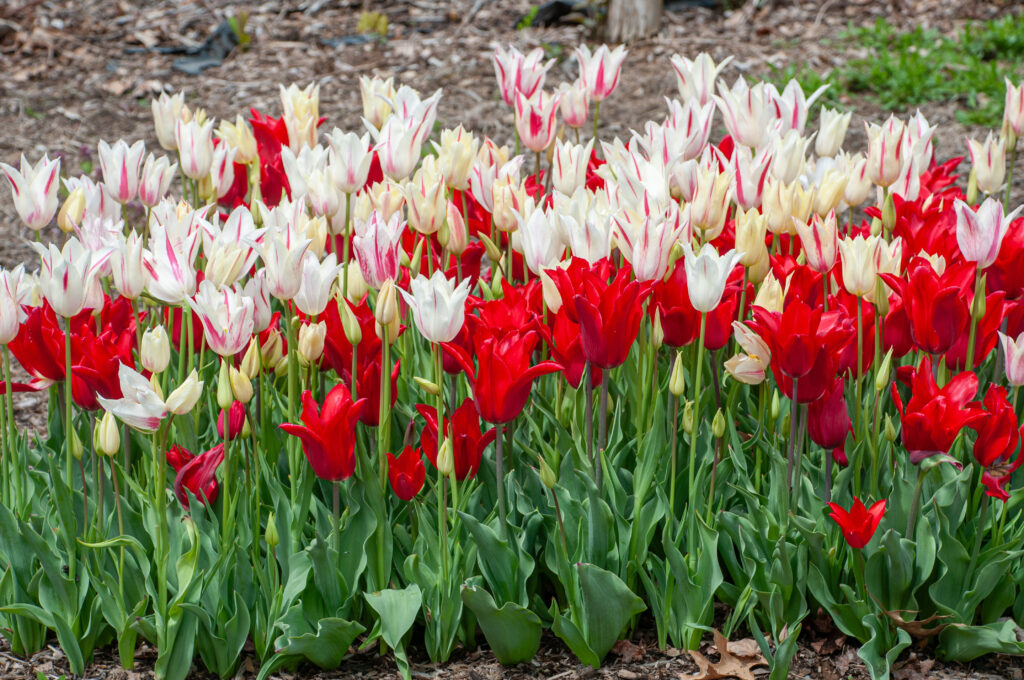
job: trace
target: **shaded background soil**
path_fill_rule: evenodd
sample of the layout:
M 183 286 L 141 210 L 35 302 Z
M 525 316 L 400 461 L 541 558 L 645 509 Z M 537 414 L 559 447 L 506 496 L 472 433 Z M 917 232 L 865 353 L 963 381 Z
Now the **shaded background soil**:
M 552 55 L 570 57 L 575 44 L 600 40 L 585 21 L 517 31 L 514 26 L 530 7 L 528 0 L 371 2 L 390 21 L 387 41 L 359 42 L 356 26 L 364 2 L 309 0 L 242 5 L 220 0 L 135 2 L 100 0 L 10 0 L 0 6 L 0 159 L 13 165 L 23 151 L 33 160 L 45 152 L 62 155 L 64 174 L 79 174 L 94 161 L 97 140 L 144 139 L 151 150 L 157 150 L 148 99 L 162 91 L 186 91 L 189 106 L 202 106 L 215 118 L 232 118 L 252 106 L 279 116 L 279 84 L 319 82 L 326 129 L 362 130 L 358 77 L 364 75 L 390 76 L 425 93 L 444 88 L 437 121 L 443 128 L 461 124 L 506 143 L 514 118 L 497 93 L 491 57 L 494 47 L 512 42 L 523 50 L 541 45 Z M 730 12 L 691 1 L 667 5 L 660 34 L 630 46 L 619 88 L 601 108 L 601 137 L 623 136 L 664 115 L 664 96 L 676 96 L 675 79 L 668 60 L 674 52 L 690 56 L 706 50 L 717 60 L 736 56 L 721 75 L 731 83 L 737 76 L 758 77 L 797 62 L 823 73 L 858 55 L 855 46 L 838 51 L 821 43 L 849 26 L 871 26 L 881 16 L 898 28 L 920 26 L 952 33 L 967 21 L 996 18 L 1010 9 L 1014 2 L 943 0 L 850 0 L 750 2 Z M 556 638 L 547 637 L 536 660 L 504 670 L 487 651 L 458 651 L 451 663 L 436 667 L 419 654 L 413 676 L 485 680 L 496 678 L 620 678 L 625 680 L 683 677 L 698 670 L 688 655 L 677 650 L 658 651 L 649 636 L 623 656 L 612 656 L 599 672 L 580 665 Z M 235 49 L 222 65 L 193 77 L 171 69 L 174 57 L 151 48 L 200 44 L 224 18 L 245 9 L 249 12 L 248 29 L 254 39 L 248 50 Z M 825 622 L 809 626 L 790 677 L 831 679 L 868 677 L 852 646 Z M 992 656 L 969 667 L 937 664 L 924 651 L 907 653 L 895 678 L 1024 678 L 1024 661 Z M 947 101 L 920 107 L 931 123 L 940 125 L 935 141 L 939 159 L 966 154 L 965 137 L 985 134 L 960 124 L 953 115 L 965 102 Z M 35 261 L 5 186 L 0 192 L 0 267 Z M 65 660 L 55 644 L 27 661 L 0 650 L 0 678 L 56 678 L 66 671 Z M 306 668 L 279 677 L 328 678 L 397 676 L 391 659 L 356 652 L 338 673 Z M 85 677 L 132 680 L 151 677 L 153 649 L 141 647 L 136 672 L 121 671 L 113 657 L 100 656 Z M 866 101 L 843 101 L 855 114 L 846 147 L 855 150 L 864 145 L 863 119 L 879 121 L 887 114 Z M 45 394 L 16 395 L 19 420 L 39 429 L 45 407 Z M 565 57 L 554 68 L 546 81 L 553 86 L 576 77 L 576 61 Z M 241 677 L 255 676 L 255 664 L 248 658 L 240 670 Z M 1024 200 L 1024 184 L 1017 183 L 1013 197 Z M 759 667 L 754 675 L 767 678 L 767 668 Z

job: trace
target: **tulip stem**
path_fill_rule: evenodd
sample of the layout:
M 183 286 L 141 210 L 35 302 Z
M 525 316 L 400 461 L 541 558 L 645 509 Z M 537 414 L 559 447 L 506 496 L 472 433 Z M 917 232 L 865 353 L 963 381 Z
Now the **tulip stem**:
M 115 466 L 115 461 L 113 455 L 109 459 L 117 517 L 118 527 L 118 536 L 124 536 L 124 525 L 122 505 L 117 472 Z M 124 569 L 125 547 L 122 545 L 120 549 L 118 573 L 118 582 L 119 592 L 123 602 L 124 588 Z
M 336 552 L 340 552 L 340 482 L 336 480 L 332 482 L 332 505 L 333 535 L 333 546 Z
M 602 487 L 603 467 L 603 457 L 607 442 L 607 420 L 609 381 L 606 376 L 602 381 L 598 419 L 599 419 L 599 433 L 598 437 L 599 445 L 596 461 L 596 485 L 599 493 Z
M 967 351 L 965 356 L 964 371 L 972 370 L 974 363 L 974 352 L 976 341 L 978 319 L 975 310 L 978 303 L 979 296 L 984 296 L 984 290 L 982 286 L 982 273 L 981 269 L 976 267 L 975 276 L 974 296 L 972 302 L 970 310 L 970 321 Z
M 908 519 L 905 536 L 909 540 L 913 540 L 913 531 L 915 526 L 918 509 L 924 481 L 926 474 L 925 470 L 919 464 L 918 471 L 918 475 L 916 483 L 912 502 L 909 511 Z
M 65 426 L 66 472 L 65 479 L 70 490 L 73 486 L 72 479 L 72 466 L 74 457 L 72 440 L 73 434 L 73 407 L 72 384 L 73 380 L 72 372 L 71 337 L 70 318 L 64 318 L 65 332 L 65 377 L 64 386 Z
M 167 585 L 166 572 L 167 568 L 168 530 L 166 514 L 166 461 L 162 451 L 162 446 L 157 443 L 157 432 L 151 437 L 154 480 L 153 496 L 157 525 L 157 534 L 155 544 L 155 552 L 157 567 L 158 597 L 157 611 L 160 620 L 167 626 Z M 160 428 L 165 437 L 167 425 Z
M 11 457 L 12 469 L 12 480 L 16 502 L 16 509 L 21 513 L 23 501 L 22 476 L 22 471 L 19 459 L 18 434 L 13 411 L 13 395 L 11 371 L 11 361 L 8 345 L 4 344 L 3 349 L 3 360 L 4 378 L 6 387 L 4 397 L 6 414 L 7 444 Z
M 677 459 L 679 416 L 679 407 L 682 396 L 675 396 L 674 401 L 672 423 L 671 457 L 670 474 L 669 487 L 670 485 L 669 498 L 669 512 L 672 517 L 675 517 L 675 495 L 677 471 Z
M 787 490 L 792 494 L 793 481 L 794 459 L 794 455 L 797 425 L 798 391 L 798 379 L 793 377 L 793 384 L 790 413 L 790 429 L 789 438 L 787 444 Z
M 863 380 L 863 336 L 864 330 L 863 325 L 863 299 L 858 297 L 856 301 L 857 307 L 856 323 L 857 337 L 857 365 L 855 390 L 856 406 L 856 428 L 857 432 L 863 434 L 862 426 L 863 420 L 862 384 Z
M 599 111 L 601 100 L 595 100 L 595 108 L 593 128 L 593 137 L 595 141 L 595 147 L 597 143 L 598 131 Z
M 390 391 L 390 339 L 387 333 L 382 340 L 381 347 L 382 359 L 380 375 L 378 433 L 378 449 L 379 481 L 382 492 L 386 497 L 387 489 L 387 455 L 390 444 L 390 408 L 391 404 Z
M 587 452 L 591 466 L 595 465 L 594 441 L 593 430 L 593 390 L 591 378 L 592 368 L 588 359 L 585 363 L 584 375 L 582 384 L 585 391 L 585 410 L 586 430 Z
M 867 592 L 865 578 L 865 567 L 861 548 L 851 548 L 855 554 L 854 566 L 855 580 L 859 592 L 863 594 L 864 601 L 867 599 Z
M 989 503 L 989 497 L 986 493 L 982 498 L 978 523 L 975 538 L 969 564 L 964 576 L 963 592 L 967 592 L 970 585 L 970 581 L 973 576 L 981 546 Z
M 298 383 L 299 376 L 296 333 L 289 307 L 285 322 L 288 347 L 287 360 L 288 364 L 287 389 L 288 422 L 294 423 L 297 417 Z M 297 447 L 298 441 L 293 437 L 289 437 L 287 442 L 291 496 L 293 508 L 297 507 L 298 500 L 297 496 L 300 488 L 299 478 L 300 474 L 297 453 Z M 298 536 L 292 535 L 293 542 L 298 541 Z
M 495 457 L 496 475 L 496 483 L 500 537 L 505 541 L 507 534 L 507 528 L 506 524 L 507 520 L 504 481 L 503 436 L 505 425 L 500 423 L 497 427 L 498 431 L 495 438 L 496 453 Z
M 808 410 L 808 406 L 806 404 L 800 408 L 800 420 L 797 445 L 795 454 L 793 487 L 795 487 L 795 491 L 791 497 L 791 509 L 795 513 L 798 507 L 798 503 L 801 487 L 799 480 L 800 471 L 802 466 L 802 459 L 804 443 L 804 436 L 807 429 Z
M 1009 161 L 1007 165 L 1007 169 L 1006 186 L 1003 201 L 1003 206 L 1004 212 L 1009 212 L 1009 208 L 1013 181 L 1014 171 L 1016 163 L 1017 153 L 1017 141 L 1015 135 L 1009 134 L 1013 139 L 1013 143 L 1010 150 Z
M 690 438 L 690 447 L 688 465 L 688 502 L 692 505 L 696 488 L 695 479 L 697 437 L 699 430 L 699 405 L 701 394 L 701 380 L 702 376 L 704 344 L 706 332 L 707 312 L 702 312 L 700 317 L 699 334 L 696 351 L 696 358 L 693 405 Z

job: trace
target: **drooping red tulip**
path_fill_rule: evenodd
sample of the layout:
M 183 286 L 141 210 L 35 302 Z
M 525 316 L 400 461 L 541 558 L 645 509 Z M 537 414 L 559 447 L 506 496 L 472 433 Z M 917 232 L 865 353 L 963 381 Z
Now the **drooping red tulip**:
M 892 396 L 901 417 L 903 446 L 909 451 L 911 463 L 917 464 L 930 456 L 947 454 L 962 428 L 971 424 L 984 417 L 985 411 L 970 404 L 978 389 L 978 380 L 975 374 L 968 372 L 957 374 L 944 387 L 939 388 L 932 375 L 932 363 L 930 357 L 924 357 L 918 368 L 910 371 L 911 399 L 904 405 L 895 382 L 892 387 Z
M 422 459 L 421 451 L 410 446 L 406 446 L 398 458 L 391 453 L 387 453 L 388 465 L 388 476 L 391 487 L 397 497 L 405 501 L 409 501 L 419 493 L 425 482 L 426 471 Z
M 1019 426 L 1013 407 L 1007 399 L 1006 391 L 1002 386 L 993 385 L 987 390 L 983 403 L 987 413 L 969 426 L 978 434 L 973 449 L 973 454 L 976 462 L 984 468 L 982 482 L 986 488 L 986 494 L 1005 502 L 1009 497 L 1005 487 L 1014 471 L 1020 467 L 1023 461 L 1018 448 L 1024 433 L 1024 426 Z
M 860 549 L 867 545 L 875 533 L 884 515 L 887 500 L 876 501 L 869 509 L 859 499 L 855 499 L 849 511 L 838 504 L 833 502 L 828 504 L 832 511 L 829 515 L 839 526 L 848 544 L 853 548 Z
M 189 450 L 179 445 L 173 445 L 166 454 L 167 463 L 171 465 L 176 472 L 180 471 L 186 464 L 195 458 L 195 455 Z
M 478 365 L 474 368 L 472 356 L 463 348 L 453 343 L 444 343 L 442 347 L 460 363 L 472 386 L 474 398 L 481 417 L 488 422 L 496 424 L 509 422 L 519 415 L 528 400 L 534 379 L 542 375 L 560 370 L 562 366 L 554 361 L 546 361 L 530 366 L 531 355 L 540 338 L 536 331 L 498 333 L 479 323 L 473 333 L 473 346 Z
M 951 349 L 960 337 L 966 332 L 970 316 L 970 293 L 964 290 L 971 288 L 973 280 L 973 264 L 952 265 L 940 276 L 928 260 L 918 257 L 911 260 L 905 278 L 889 274 L 880 274 L 882 278 L 902 300 L 910 326 L 911 334 L 917 347 L 928 354 L 942 354 Z
M 211 449 L 188 460 L 178 471 L 174 484 L 175 495 L 184 508 L 189 509 L 189 497 L 186 489 L 202 503 L 208 505 L 215 501 L 219 493 L 219 485 L 216 479 L 216 470 L 223 461 L 225 456 L 225 448 L 223 442 Z
M 319 408 L 310 391 L 306 390 L 302 396 L 303 408 L 301 419 L 304 425 L 285 423 L 280 426 L 284 431 L 300 438 L 305 455 L 317 477 L 329 481 L 345 480 L 353 474 L 356 462 L 354 451 L 356 425 L 366 404 L 366 398 L 352 402 L 348 388 L 340 383 L 327 394 L 323 406 Z
M 222 441 L 225 437 L 225 416 L 227 416 L 228 427 L 227 432 L 227 438 L 232 441 L 240 435 L 244 427 L 246 416 L 244 405 L 238 401 L 234 401 L 228 410 L 220 410 L 217 422 L 217 432 L 218 436 Z
M 811 440 L 826 450 L 837 449 L 841 448 L 845 442 L 848 434 L 853 430 L 844 394 L 844 384 L 842 380 L 837 380 L 823 397 L 811 403 L 808 408 L 808 432 Z
M 452 450 L 454 461 L 454 474 L 458 481 L 473 478 L 477 473 L 484 450 L 495 439 L 497 428 L 491 428 L 485 432 L 481 432 L 479 417 L 476 405 L 472 399 L 467 398 L 455 411 L 452 417 L 454 428 L 454 436 L 452 440 Z M 423 452 L 435 467 L 437 462 L 438 432 L 436 408 L 418 403 L 416 409 L 427 423 L 421 435 L 421 444 Z M 443 426 L 446 432 L 450 432 L 449 419 L 445 418 Z

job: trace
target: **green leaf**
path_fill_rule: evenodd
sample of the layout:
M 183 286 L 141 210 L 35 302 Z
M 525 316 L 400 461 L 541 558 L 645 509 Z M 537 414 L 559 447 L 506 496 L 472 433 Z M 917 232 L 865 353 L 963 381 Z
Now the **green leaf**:
M 490 593 L 476 586 L 464 586 L 461 593 L 463 601 L 475 615 L 489 645 L 500 663 L 504 665 L 511 665 L 528 661 L 538 652 L 543 627 L 540 618 L 532 611 L 514 602 L 508 602 L 499 608 Z
M 405 653 L 403 639 L 414 623 L 422 605 L 422 593 L 418 585 L 412 584 L 401 590 L 393 589 L 364 594 L 366 601 L 380 617 L 370 637 L 374 639 L 379 635 L 395 652 L 396 662 L 402 675 L 406 680 L 410 679 L 409 666 Z
M 277 650 L 279 654 L 301 656 L 322 669 L 333 669 L 338 667 L 357 636 L 365 630 L 364 626 L 357 622 L 332 617 L 320 619 L 317 623 L 316 633 L 310 633 L 288 638 L 285 646 Z
M 981 626 L 966 626 L 957 624 L 946 627 L 939 635 L 938 656 L 942 659 L 952 661 L 967 662 L 987 654 L 994 653 L 1020 655 L 1024 653 L 1024 643 L 1017 640 L 1015 623 L 1011 620 L 1000 621 Z

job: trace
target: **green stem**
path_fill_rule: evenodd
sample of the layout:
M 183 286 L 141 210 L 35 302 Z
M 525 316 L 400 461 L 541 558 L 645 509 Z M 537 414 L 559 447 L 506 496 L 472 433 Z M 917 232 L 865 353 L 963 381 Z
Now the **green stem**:
M 975 347 L 978 321 L 975 314 L 975 305 L 977 304 L 979 296 L 985 295 L 982 286 L 982 273 L 981 269 L 976 267 L 975 277 L 974 296 L 970 309 L 970 320 L 967 350 L 965 358 L 964 370 L 968 371 L 972 370 L 974 363 L 974 351 Z
M 292 321 L 291 307 L 287 306 L 288 311 L 285 320 L 288 349 L 287 360 L 288 364 L 287 387 L 287 408 L 288 422 L 295 423 L 298 416 L 298 385 L 299 373 L 296 331 Z M 300 488 L 300 461 L 298 457 L 298 440 L 294 437 L 288 437 L 287 444 L 291 497 L 293 509 L 297 507 L 298 495 Z
M 670 479 L 669 482 L 670 489 L 669 496 L 669 512 L 672 517 L 675 517 L 675 497 L 677 470 L 678 427 L 679 421 L 679 405 L 682 397 L 674 397 L 673 417 L 671 421 L 672 427 L 671 454 Z
M 963 592 L 968 592 L 977 562 L 980 551 L 990 498 L 986 493 L 982 499 L 975 539 L 968 567 L 964 577 Z
M 16 507 L 20 515 L 23 505 L 22 468 L 19 460 L 20 454 L 18 443 L 18 433 L 13 410 L 13 400 L 10 353 L 8 346 L 3 345 L 3 360 L 4 378 L 7 388 L 4 396 L 8 434 L 7 440 L 12 459 L 12 478 L 14 489 Z
M 1014 173 L 1017 155 L 1017 141 L 1015 136 L 1011 133 L 1012 143 L 1009 160 L 1007 167 L 1006 185 L 1003 200 L 1003 206 L 1004 212 L 1009 212 L 1009 210 Z
M 692 504 L 695 493 L 696 446 L 699 429 L 699 406 L 700 402 L 704 344 L 706 331 L 707 313 L 702 311 L 700 319 L 699 332 L 696 351 L 696 359 L 692 416 L 688 465 L 688 502 Z
M 597 144 L 598 132 L 598 124 L 600 104 L 600 100 L 595 100 L 595 108 L 593 128 L 593 137 L 595 141 L 595 148 Z
M 503 540 L 507 537 L 507 521 L 504 476 L 503 441 L 504 424 L 499 424 L 497 434 L 495 438 L 496 453 L 495 457 L 496 469 L 496 485 L 500 533 Z M 557 510 L 557 497 L 555 500 Z
M 342 262 L 345 268 L 344 270 L 345 274 L 342 283 L 342 296 L 347 302 L 348 296 L 348 287 L 350 255 L 350 239 L 349 228 L 351 216 L 351 194 L 346 193 L 345 198 L 345 221 L 342 234 L 343 236 L 343 253 Z
M 913 533 L 915 526 L 924 481 L 926 474 L 925 470 L 919 464 L 918 471 L 918 475 L 911 505 L 909 511 L 908 519 L 905 536 L 909 540 L 913 540 Z

